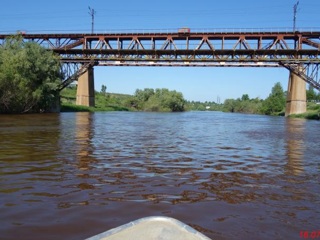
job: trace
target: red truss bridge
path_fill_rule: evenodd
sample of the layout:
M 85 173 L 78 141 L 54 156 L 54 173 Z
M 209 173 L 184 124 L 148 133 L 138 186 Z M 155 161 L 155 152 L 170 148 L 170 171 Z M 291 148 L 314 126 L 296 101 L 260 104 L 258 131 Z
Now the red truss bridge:
M 20 32 L 25 41 L 33 41 L 59 54 L 63 63 L 72 64 L 91 64 L 103 66 L 174 66 L 203 67 L 285 67 L 304 76 L 305 80 L 319 90 L 320 85 L 316 75 L 320 61 L 320 32 L 305 31 L 289 32 L 209 32 L 192 32 L 187 27 L 174 32 L 142 33 L 99 33 L 91 34 L 69 33 L 31 34 Z M 0 34 L 0 44 L 2 44 L 5 38 L 11 35 L 7 34 Z
M 222 32 L 218 31 L 206 32 L 191 31 L 187 28 L 182 28 L 171 32 L 147 32 L 143 31 L 136 33 L 131 32 L 121 33 L 96 33 L 92 34 L 82 33 L 68 33 L 32 34 L 19 32 L 25 41 L 33 41 L 44 47 L 52 50 L 60 56 L 66 78 L 62 85 L 62 89 L 93 66 L 150 66 L 217 67 L 284 67 L 297 76 L 320 91 L 320 79 L 318 73 L 320 62 L 320 31 L 230 31 Z M 0 34 L 0 44 L 3 44 L 5 38 L 9 37 L 9 34 Z

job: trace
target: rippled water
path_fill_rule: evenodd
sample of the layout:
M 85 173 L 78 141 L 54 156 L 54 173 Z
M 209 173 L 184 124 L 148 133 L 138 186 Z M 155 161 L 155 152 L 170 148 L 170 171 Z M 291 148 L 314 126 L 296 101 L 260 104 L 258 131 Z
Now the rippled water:
M 173 217 L 188 224 L 213 239 L 299 239 L 301 233 L 319 231 L 320 195 L 319 178 L 320 166 L 319 151 L 320 122 L 286 118 L 210 112 L 164 113 L 143 113 L 113 112 L 109 113 L 74 113 L 10 116 L 0 115 L 0 227 L 1 239 L 82 239 L 142 217 L 157 215 Z

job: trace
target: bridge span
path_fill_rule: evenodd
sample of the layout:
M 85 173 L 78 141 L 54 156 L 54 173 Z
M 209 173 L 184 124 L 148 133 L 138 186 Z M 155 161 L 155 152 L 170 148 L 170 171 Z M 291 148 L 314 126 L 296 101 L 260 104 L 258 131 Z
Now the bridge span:
M 92 34 L 82 33 L 70 33 L 31 34 L 19 32 L 25 41 L 33 41 L 51 50 L 60 55 L 65 78 L 61 85 L 61 90 L 73 81 L 78 80 L 77 104 L 90 106 L 94 105 L 94 87 L 93 66 L 168 66 L 199 67 L 285 67 L 290 71 L 288 87 L 286 114 L 306 112 L 306 82 L 320 91 L 320 77 L 318 73 L 320 62 L 320 32 L 306 31 L 281 31 L 259 32 L 254 31 L 222 32 L 193 32 L 189 31 L 163 32 L 116 33 L 96 33 Z M 1 45 L 10 34 L 0 34 L 0 43 Z

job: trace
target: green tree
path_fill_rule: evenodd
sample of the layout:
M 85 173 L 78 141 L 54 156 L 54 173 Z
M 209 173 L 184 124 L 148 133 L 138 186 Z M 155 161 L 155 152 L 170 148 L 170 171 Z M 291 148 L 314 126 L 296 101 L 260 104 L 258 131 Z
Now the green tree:
M 137 89 L 133 98 L 130 102 L 131 106 L 135 106 L 138 110 L 151 111 L 170 111 L 175 112 L 180 111 L 184 111 L 185 100 L 183 97 L 182 93 L 174 91 L 170 91 L 164 88 L 162 89 L 158 89 L 154 90 L 154 89 L 147 88 L 143 90 Z
M 104 85 L 102 85 L 101 89 L 101 93 L 104 95 L 106 95 L 106 93 L 107 87 Z
M 184 111 L 184 107 L 185 101 L 182 94 L 176 91 L 165 91 L 162 97 L 162 99 L 161 104 L 163 108 L 168 109 L 173 112 L 177 112 Z
M 236 112 L 236 108 L 237 102 L 235 99 L 226 99 L 224 102 L 224 111 L 231 112 Z
M 135 91 L 134 98 L 133 102 L 134 102 L 135 107 L 139 110 L 143 110 L 144 105 L 149 99 L 153 94 L 154 96 L 154 90 L 149 88 L 145 88 L 144 90 L 138 89 Z
M 250 99 L 248 94 L 243 94 L 241 100 L 242 101 L 249 101 Z
M 262 107 L 262 113 L 267 114 L 265 115 L 270 115 L 279 113 L 284 110 L 285 106 L 286 99 L 285 98 L 285 94 L 282 87 L 280 83 L 279 82 L 275 84 L 270 94 L 267 99 L 263 102 Z
M 144 90 L 137 89 L 135 93 L 135 97 L 139 100 L 144 102 L 148 101 L 148 100 L 151 96 L 155 94 L 154 89 L 149 88 L 145 88 Z
M 14 37 L 8 38 L 0 48 L 0 113 L 14 113 L 37 112 L 47 111 L 51 109 L 53 105 L 57 101 L 59 94 L 58 87 L 61 82 L 60 65 L 59 58 L 51 52 L 32 42 L 23 42 L 21 36 L 16 36 Z

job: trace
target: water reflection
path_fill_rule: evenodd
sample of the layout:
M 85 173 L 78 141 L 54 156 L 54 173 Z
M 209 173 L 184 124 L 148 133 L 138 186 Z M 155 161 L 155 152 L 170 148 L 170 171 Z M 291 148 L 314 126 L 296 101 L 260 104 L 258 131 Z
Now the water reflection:
M 76 154 L 78 162 L 78 166 L 80 170 L 87 170 L 91 167 L 89 166 L 96 161 L 92 156 L 93 154 L 93 150 L 92 139 L 94 134 L 93 127 L 93 119 L 94 117 L 92 113 L 84 112 L 82 113 L 78 113 L 76 114 L 75 125 L 76 127 L 75 132 Z
M 304 137 L 305 131 L 306 120 L 300 119 L 292 119 L 288 118 L 287 120 L 286 118 L 286 136 L 285 134 L 286 142 L 286 154 L 287 158 L 286 173 L 289 175 L 298 175 L 302 174 L 304 170 L 303 166 L 303 162 L 305 147 Z

